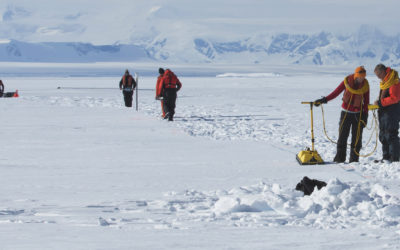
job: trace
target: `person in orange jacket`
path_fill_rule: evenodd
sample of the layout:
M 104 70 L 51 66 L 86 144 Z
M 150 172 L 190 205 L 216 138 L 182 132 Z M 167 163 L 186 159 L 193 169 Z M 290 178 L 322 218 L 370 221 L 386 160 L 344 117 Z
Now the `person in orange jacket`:
M 136 88 L 136 82 L 130 73 L 129 72 L 127 68 L 125 72 L 125 73 L 120 81 L 119 86 L 120 90 L 122 90 L 124 97 L 125 106 L 128 107 L 132 107 L 132 102 L 134 89 Z
M 176 104 L 177 92 L 181 89 L 182 85 L 181 83 L 175 74 L 169 69 L 166 69 L 161 79 L 160 86 L 161 84 L 161 91 L 163 99 L 163 104 L 165 112 L 166 113 L 164 119 L 168 119 L 169 121 L 173 121 L 173 116 L 174 118 Z
M 381 81 L 380 84 L 380 92 L 378 100 L 374 104 L 379 106 L 378 112 L 379 124 L 379 139 L 382 144 L 382 149 L 383 157 L 382 161 L 386 160 L 392 162 L 398 162 L 400 159 L 400 146 L 398 133 L 400 117 L 400 83 L 398 72 L 382 64 L 378 64 L 375 68 L 374 72 Z
M 160 100 L 162 113 L 162 117 L 164 118 L 165 116 L 165 112 L 163 100 L 161 99 L 162 97 L 162 86 L 161 81 L 165 71 L 164 70 L 163 68 L 159 68 L 159 75 L 157 79 L 156 88 L 156 100 Z

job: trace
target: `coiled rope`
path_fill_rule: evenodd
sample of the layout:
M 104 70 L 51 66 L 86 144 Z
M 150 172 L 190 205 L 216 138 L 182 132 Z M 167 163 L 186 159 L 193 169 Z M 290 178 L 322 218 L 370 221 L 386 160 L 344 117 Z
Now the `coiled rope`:
M 378 121 L 375 110 L 373 110 L 373 120 L 375 125 L 373 126 L 371 123 L 371 128 L 367 128 L 365 122 L 361 119 L 362 117 L 362 110 L 361 108 L 360 114 L 357 131 L 356 138 L 356 142 L 353 150 L 354 150 L 355 154 L 361 157 L 368 157 L 370 156 L 376 151 L 378 143 Z M 376 136 L 376 140 L 374 148 L 370 153 L 363 155 L 359 154 L 355 149 L 360 139 L 361 133 L 361 123 L 365 123 L 363 124 L 367 130 L 372 130 L 374 126 L 374 128 Z M 326 128 L 324 111 L 322 103 L 321 105 L 322 116 L 323 124 L 323 130 L 326 137 L 329 141 L 335 144 L 337 144 L 337 142 L 336 142 L 329 137 Z M 347 115 L 347 112 L 346 112 L 342 122 L 341 123 L 339 129 L 339 135 L 342 131 L 342 127 Z M 368 141 L 364 147 L 366 147 L 371 142 L 373 133 L 373 131 L 370 136 Z M 352 101 L 350 100 L 349 104 Z

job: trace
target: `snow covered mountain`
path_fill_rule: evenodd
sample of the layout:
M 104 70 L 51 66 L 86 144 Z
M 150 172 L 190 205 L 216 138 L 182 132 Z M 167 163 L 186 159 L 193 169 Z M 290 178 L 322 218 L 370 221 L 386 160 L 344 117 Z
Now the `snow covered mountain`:
M 195 37 L 192 41 L 188 41 L 185 49 L 176 49 L 169 42 L 168 37 L 160 37 L 152 44 L 156 45 L 146 47 L 152 57 L 159 60 L 173 59 L 178 58 L 181 53 L 186 54 L 190 53 L 193 56 L 187 55 L 188 61 L 236 63 L 264 63 L 283 64 L 328 65 L 361 64 L 382 62 L 392 65 L 399 65 L 400 61 L 400 35 L 391 36 L 387 36 L 377 29 L 369 26 L 363 26 L 355 33 L 350 35 L 344 36 L 326 32 L 322 32 L 315 34 L 290 34 L 286 33 L 274 34 L 261 34 L 256 36 L 244 38 L 240 40 L 227 41 L 223 41 L 210 38 Z M 170 55 L 168 58 L 164 55 Z
M 142 47 L 133 45 L 111 45 L 97 46 L 86 43 L 29 43 L 11 40 L 1 43 L 0 44 L 0 61 L 21 62 L 95 62 L 100 61 L 104 62 L 111 61 L 147 61 L 149 58 L 146 52 Z
M 286 33 L 270 34 L 262 33 L 255 35 L 232 40 L 193 35 L 169 34 L 157 33 L 145 40 L 132 40 L 132 44 L 94 45 L 87 43 L 54 42 L 34 43 L 27 43 L 14 40 L 0 42 L 0 61 L 37 62 L 118 62 L 133 61 L 141 62 L 150 61 L 181 63 L 229 63 L 252 64 L 264 63 L 277 64 L 327 65 L 365 64 L 382 62 L 393 66 L 400 65 L 400 33 L 389 37 L 377 29 L 369 26 L 362 26 L 356 33 L 345 36 L 324 32 L 313 34 L 290 34 Z

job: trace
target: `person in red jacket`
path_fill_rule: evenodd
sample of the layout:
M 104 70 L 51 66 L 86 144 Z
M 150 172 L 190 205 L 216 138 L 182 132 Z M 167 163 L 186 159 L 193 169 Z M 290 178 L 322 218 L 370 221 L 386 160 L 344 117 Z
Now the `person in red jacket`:
M 127 68 L 125 72 L 125 73 L 120 81 L 119 86 L 120 90 L 122 90 L 124 97 L 125 106 L 128 107 L 132 107 L 132 102 L 134 89 L 136 88 L 136 82 L 130 73 L 129 72 Z
M 380 92 L 378 100 L 374 104 L 379 106 L 378 114 L 379 122 L 379 139 L 382 144 L 382 149 L 383 157 L 382 161 L 386 160 L 392 162 L 398 162 L 400 157 L 400 148 L 398 132 L 400 117 L 400 83 L 398 72 L 382 64 L 378 64 L 375 68 L 374 72 L 381 81 L 380 86 Z
M 181 83 L 175 74 L 169 69 L 167 69 L 163 75 L 160 82 L 161 86 L 161 91 L 163 99 L 163 104 L 165 112 L 165 115 L 164 119 L 168 119 L 169 121 L 173 121 L 173 117 L 175 113 L 176 100 L 177 96 L 177 92 L 181 89 L 182 85 Z
M 161 100 L 161 104 L 162 116 L 164 119 L 165 115 L 164 104 L 162 99 L 162 86 L 161 81 L 163 76 L 165 72 L 163 68 L 159 68 L 159 75 L 157 79 L 156 88 L 156 100 Z
M 333 161 L 339 163 L 345 162 L 346 158 L 347 145 L 347 141 L 351 129 L 352 134 L 351 141 L 351 149 L 349 162 L 359 162 L 359 152 L 362 146 L 362 133 L 363 129 L 366 125 L 368 117 L 368 106 L 370 98 L 369 84 L 366 78 L 366 69 L 362 66 L 358 66 L 353 74 L 348 75 L 331 94 L 315 101 L 315 105 L 317 106 L 322 103 L 326 103 L 331 100 L 337 97 L 340 93 L 344 92 L 342 100 L 342 110 L 339 125 L 339 135 L 337 143 L 337 152 Z

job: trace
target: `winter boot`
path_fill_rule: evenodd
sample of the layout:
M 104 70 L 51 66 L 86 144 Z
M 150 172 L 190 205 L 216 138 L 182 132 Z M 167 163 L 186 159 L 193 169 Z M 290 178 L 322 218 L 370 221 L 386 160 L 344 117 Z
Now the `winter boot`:
M 359 162 L 359 155 L 357 155 L 357 153 L 353 150 L 355 149 L 351 149 L 350 158 L 349 162 L 351 163 L 354 162 Z
M 334 158 L 334 162 L 338 163 L 342 163 L 345 162 L 346 158 L 346 151 L 344 150 L 338 150 L 336 156 Z

